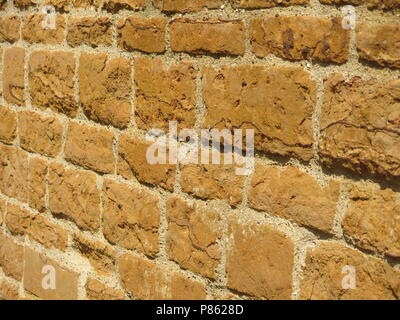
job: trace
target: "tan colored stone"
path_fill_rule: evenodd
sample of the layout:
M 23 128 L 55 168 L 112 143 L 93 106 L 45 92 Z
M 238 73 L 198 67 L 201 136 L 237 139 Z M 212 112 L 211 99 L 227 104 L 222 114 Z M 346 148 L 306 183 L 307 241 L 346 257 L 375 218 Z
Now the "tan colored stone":
M 196 80 L 197 72 L 193 64 L 189 62 L 182 62 L 168 67 L 163 62 L 161 58 L 152 59 L 144 58 L 137 58 L 135 62 L 135 72 L 136 102 L 135 106 L 136 122 L 139 128 L 145 130 L 150 130 L 154 128 L 158 128 L 164 130 L 168 130 L 169 121 L 178 121 L 178 129 L 185 128 L 191 128 L 195 126 L 196 112 Z
M 7 203 L 5 199 L 0 198 L 0 227 L 3 223 L 6 210 Z
M 5 223 L 12 234 L 21 235 L 26 235 L 30 238 L 38 242 L 47 248 L 56 248 L 63 251 L 66 249 L 68 240 L 68 234 L 66 230 L 60 226 L 51 222 L 46 218 L 38 214 L 33 214 L 22 208 L 13 204 L 9 204 L 7 208 L 7 213 L 5 219 Z
M 33 14 L 25 16 L 23 23 L 22 32 L 22 38 L 26 41 L 30 43 L 38 43 L 50 45 L 60 44 L 64 41 L 65 37 L 65 20 L 63 15 L 56 14 L 55 21 L 55 28 L 43 28 L 42 24 L 46 16 L 45 14 Z
M 310 2 L 310 0 L 256 0 L 230 0 L 230 1 L 235 8 L 249 8 L 253 9 L 258 8 L 268 8 L 272 7 L 281 6 L 302 5 L 308 5 Z
M 87 238 L 78 233 L 74 233 L 74 245 L 83 256 L 87 258 L 94 269 L 101 275 L 110 275 L 115 269 L 115 250 L 110 245 L 103 243 L 99 241 L 94 241 Z
M 16 199 L 22 202 L 28 202 L 28 155 L 25 151 L 13 146 L 7 146 L 0 144 L 0 189 L 3 194 Z
M 222 222 L 218 212 L 204 208 L 191 206 L 178 198 L 172 198 L 167 201 L 167 213 L 168 229 L 166 237 L 166 251 L 170 259 L 176 262 L 183 268 L 212 279 L 216 279 L 216 268 L 219 264 L 221 260 L 221 249 L 218 243 L 222 236 Z
M 50 165 L 48 182 L 49 198 L 49 209 L 55 214 L 72 219 L 81 229 L 95 231 L 100 227 L 100 193 L 97 187 L 96 174 L 65 168 L 60 164 L 54 163 Z
M 31 111 L 23 111 L 18 114 L 20 146 L 26 150 L 51 157 L 56 157 L 61 151 L 63 135 L 63 123 L 54 117 L 47 117 Z
M 272 227 L 253 224 L 251 225 L 241 225 L 236 222 L 231 220 L 229 228 L 229 238 L 232 242 L 228 251 L 226 266 L 227 277 L 228 281 L 228 288 L 259 298 L 273 300 L 290 299 L 292 290 L 292 277 L 294 261 L 294 246 L 293 241 L 284 234 Z
M 348 4 L 359 5 L 371 0 L 320 0 L 321 3 L 328 4 Z M 380 1 L 382 0 L 377 0 Z
M 23 271 L 24 247 L 19 245 L 11 238 L 7 236 L 1 232 L 0 235 L 0 266 L 7 277 L 9 276 L 21 282 Z
M 382 9 L 399 9 L 400 7 L 400 0 L 368 0 L 367 3 L 369 8 Z M 358 0 L 356 1 L 360 1 L 362 0 Z M 354 1 L 356 0 L 352 0 Z
M 147 142 L 143 140 L 131 137 L 125 134 L 121 134 L 119 140 L 119 145 L 118 156 L 119 154 L 117 169 L 118 173 L 126 179 L 131 179 L 134 177 L 143 183 L 159 185 L 159 186 L 172 192 L 174 187 L 174 182 L 176 170 L 176 166 L 167 164 L 150 164 L 146 156 L 148 148 L 151 146 L 151 142 Z
M 123 9 L 130 10 L 137 10 L 144 9 L 146 5 L 146 0 L 105 0 L 104 4 L 103 5 L 106 10 L 112 12 L 118 12 L 118 11 Z
M 162 300 L 199 299 L 205 299 L 206 296 L 204 286 L 200 283 L 183 276 L 176 272 L 172 272 L 166 269 L 152 261 L 128 254 L 123 254 L 119 260 L 119 267 L 122 285 L 133 295 L 140 299 Z M 183 297 L 181 290 L 186 290 L 189 289 Z
M 309 249 L 305 263 L 301 285 L 301 299 L 314 300 L 397 300 L 400 295 L 400 273 L 395 271 L 386 263 L 373 257 L 367 256 L 351 248 L 339 244 L 326 242 L 320 244 L 315 248 Z M 346 281 L 345 277 L 351 275 L 343 268 L 347 266 L 354 268 L 355 274 L 355 289 L 343 289 L 343 282 Z
M 140 191 L 135 189 L 131 189 L 128 185 L 117 183 L 107 179 L 103 185 L 103 203 L 104 207 L 103 218 L 103 224 L 104 234 L 107 240 L 113 244 L 118 244 L 129 249 L 137 250 L 153 258 L 159 251 L 158 233 L 160 222 L 160 212 L 157 206 L 158 200 L 156 197 L 144 191 Z
M 24 105 L 25 101 L 24 92 L 25 85 L 24 84 L 24 77 L 25 49 L 18 47 L 13 47 L 5 50 L 4 57 L 3 84 L 3 91 L 4 99 L 8 102 L 13 104 Z
M 117 20 L 118 43 L 119 47 L 130 51 L 137 50 L 149 53 L 162 53 L 166 50 L 165 35 L 167 19 L 159 17 L 147 18 L 132 16 Z
M 400 202 L 396 193 L 389 189 L 384 189 L 380 190 L 377 186 L 371 185 L 358 185 L 354 184 L 350 188 L 349 192 L 350 202 L 342 223 L 344 233 L 352 238 L 359 247 L 369 250 L 385 253 L 394 257 L 400 257 Z
M 64 12 L 68 12 L 72 10 L 71 9 L 75 8 L 92 9 L 97 9 L 99 8 L 101 4 L 101 0 L 45 0 L 44 4 L 49 5 L 51 5 L 55 7 L 56 11 Z
M 29 64 L 29 79 L 30 93 L 32 104 L 42 109 L 50 108 L 54 111 L 62 113 L 74 118 L 77 112 L 78 106 L 75 100 L 74 85 L 75 61 L 73 52 L 53 51 L 42 51 L 35 51 L 30 55 Z
M 319 152 L 322 162 L 329 167 L 341 166 L 362 174 L 368 174 L 394 179 L 400 176 L 400 93 L 400 80 L 394 80 L 383 84 L 372 80 L 365 81 L 357 77 L 346 82 L 342 74 L 332 74 L 325 82 L 325 91 L 320 120 L 320 132 Z
M 341 18 L 330 19 L 332 20 L 316 17 L 280 16 L 278 17 L 269 17 L 253 19 L 251 23 L 251 41 L 254 54 L 259 57 L 264 57 L 271 54 L 290 60 L 316 60 L 326 62 L 344 63 L 348 60 L 350 35 L 349 31 L 342 27 Z
M 206 300 L 207 295 L 206 290 L 203 284 L 195 280 L 193 280 L 179 273 L 172 274 L 171 285 L 171 299 L 176 300 Z
M 169 298 L 169 289 L 170 276 L 169 272 L 165 271 L 153 261 L 143 259 L 133 255 L 125 254 L 119 258 L 119 267 L 121 282 L 122 286 L 137 298 L 142 299 L 160 300 Z
M 115 159 L 113 151 L 114 134 L 108 130 L 74 122 L 70 122 L 65 149 L 65 159 L 84 168 L 91 169 L 103 173 L 113 173 L 115 169 Z
M 303 226 L 311 227 L 324 232 L 331 232 L 336 213 L 337 205 L 339 199 L 340 187 L 339 183 L 331 179 L 325 187 L 321 187 L 318 183 L 315 178 L 291 166 L 281 169 L 274 167 L 269 167 L 257 166 L 249 190 L 249 206 L 255 209 L 293 221 Z
M 4 106 L 0 106 L 0 117 L 1 121 L 0 132 L 0 141 L 2 141 L 8 143 L 12 143 L 16 136 L 17 121 L 16 120 L 16 113 L 10 109 Z
M 294 156 L 307 161 L 312 158 L 313 133 L 312 128 L 312 115 L 316 101 L 316 82 L 310 79 L 310 74 L 298 67 L 269 67 L 245 65 L 237 66 L 229 66 L 225 65 L 219 70 L 209 67 L 203 67 L 203 95 L 206 107 L 206 113 L 202 124 L 203 128 L 230 129 L 251 129 L 255 130 L 255 149 L 284 156 Z
M 357 47 L 360 58 L 373 62 L 385 67 L 400 68 L 400 49 L 399 45 L 400 39 L 400 24 L 385 24 L 375 25 L 363 23 L 357 25 Z M 400 6 L 400 0 L 399 2 L 399 8 Z
M 26 9 L 32 6 L 38 5 L 32 0 L 15 0 L 13 1 L 15 5 L 15 6 L 21 9 Z
M 204 9 L 216 9 L 220 8 L 223 3 L 222 0 L 198 0 L 194 1 L 190 0 L 153 0 L 153 5 L 161 10 L 161 11 L 170 13 L 181 12 L 179 13 L 195 12 L 200 11 Z
M 236 175 L 236 167 L 233 165 L 217 165 L 213 164 L 205 165 L 196 165 L 185 165 L 181 170 L 180 184 L 183 192 L 191 194 L 201 199 L 207 200 L 210 199 L 218 199 L 227 200 L 231 206 L 236 206 L 240 204 L 243 198 L 242 191 L 244 187 L 244 183 L 245 179 L 243 175 Z
M 46 208 L 47 181 L 48 165 L 48 161 L 38 158 L 30 158 L 29 163 L 29 174 L 28 178 L 29 180 L 28 193 L 29 191 L 28 199 L 28 203 L 30 207 L 35 209 L 40 212 L 44 212 Z
M 0 98 L 4 97 L 3 96 L 3 82 L 2 84 L 3 78 L 3 71 L 1 67 L 0 70 Z M 0 65 L 4 64 L 3 63 L 3 55 L 4 49 L 2 48 L 0 48 Z
M 68 21 L 68 28 L 67 41 L 70 46 L 75 47 L 83 44 L 94 47 L 97 47 L 101 45 L 109 46 L 112 45 L 112 23 L 110 18 L 106 17 L 85 17 L 81 18 L 70 18 Z
M 124 300 L 126 299 L 124 293 L 120 290 L 114 289 L 106 286 L 99 281 L 95 279 L 90 278 L 86 283 L 86 295 L 89 301 L 90 300 Z
M 17 286 L 15 284 L 8 280 L 4 279 L 0 279 L 0 300 L 19 300 L 20 296 L 19 295 L 19 290 Z
M 328 4 L 334 4 L 336 5 L 341 4 L 341 5 L 345 4 L 349 4 L 358 5 L 367 4 L 368 8 L 373 9 L 393 9 L 400 8 L 400 0 L 320 0 L 321 3 Z
M 77 273 L 61 267 L 54 261 L 35 251 L 26 247 L 25 252 L 24 279 L 23 283 L 25 289 L 40 298 L 47 300 L 76 300 L 78 297 L 78 279 L 79 275 Z M 56 287 L 55 289 L 44 289 L 42 283 L 46 280 L 46 276 L 50 276 L 54 271 Z
M 20 36 L 19 34 L 20 24 L 21 24 L 19 18 L 16 16 L 4 16 L 0 17 L 0 42 L 8 42 L 13 43 L 19 40 Z
M 235 20 L 227 21 L 218 19 L 200 20 L 194 20 L 186 18 L 179 18 L 174 20 L 170 24 L 170 44 L 173 51 L 180 52 L 186 52 L 194 54 L 213 54 L 244 55 L 245 51 L 245 27 L 243 21 L 239 20 Z
M 79 84 L 80 98 L 83 110 L 90 119 L 105 125 L 112 125 L 119 128 L 124 128 L 130 123 L 131 107 L 129 100 L 132 88 L 131 79 L 131 70 L 130 61 L 125 58 L 118 58 L 108 59 L 107 54 L 92 54 L 82 53 L 80 57 L 79 78 Z
M 8 3 L 8 1 L 6 0 L 0 0 L 0 9 L 3 9 L 1 10 L 5 9 Z
M 3 95 L 3 82 L 2 84 L 3 78 L 3 71 L 1 67 L 0 70 L 0 84 L 1 82 L 0 89 L 0 99 Z M 3 52 L 4 52 L 3 48 L 0 48 L 0 65 L 4 64 L 3 63 Z

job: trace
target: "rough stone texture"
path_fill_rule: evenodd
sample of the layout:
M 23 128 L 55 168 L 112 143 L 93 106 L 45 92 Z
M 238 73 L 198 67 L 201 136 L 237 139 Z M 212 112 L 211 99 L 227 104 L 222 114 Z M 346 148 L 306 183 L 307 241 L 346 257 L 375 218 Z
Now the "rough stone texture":
M 178 121 L 178 129 L 194 127 L 196 111 L 195 112 L 196 98 L 196 80 L 197 72 L 193 64 L 185 61 L 175 65 L 167 66 L 164 64 L 161 58 L 152 59 L 144 58 L 137 58 L 135 61 L 135 76 L 136 98 L 135 108 L 136 122 L 139 128 L 145 130 L 150 130 L 156 128 L 168 131 L 169 121 Z
M 0 117 L 1 121 L 0 132 L 0 141 L 7 143 L 12 143 L 16 136 L 17 120 L 16 122 L 17 117 L 15 112 L 8 108 L 0 105 Z
M 53 214 L 73 220 L 81 229 L 95 231 L 100 227 L 100 193 L 97 187 L 95 174 L 71 169 L 66 169 L 60 164 L 56 163 L 52 163 L 49 169 L 48 187 L 49 193 L 49 207 Z
M 367 4 L 368 7 L 372 9 L 393 9 L 400 8 L 400 0 L 320 0 L 321 3 L 328 4 L 351 4 L 356 5 Z
M 4 199 L 0 198 L 0 227 L 3 223 L 5 214 L 7 203 Z
M 304 5 L 308 5 L 310 2 L 310 0 L 230 0 L 230 1 L 234 7 L 241 8 L 268 8 L 278 6 Z
M 112 12 L 116 12 L 123 9 L 130 10 L 137 10 L 144 9 L 146 5 L 146 0 L 105 0 L 103 6 L 106 10 Z
M 21 9 L 26 9 L 32 6 L 38 5 L 32 0 L 15 0 L 13 1 L 15 6 Z
M 312 149 L 313 137 L 311 120 L 316 100 L 316 82 L 310 79 L 310 74 L 299 68 L 291 67 L 269 67 L 244 65 L 240 66 L 230 66 L 224 65 L 219 71 L 210 66 L 203 69 L 203 95 L 206 107 L 206 113 L 202 124 L 204 128 L 229 129 L 255 129 L 255 149 L 284 156 L 295 156 L 303 160 L 310 160 L 312 156 Z
M 320 0 L 318 1 L 324 4 L 352 4 L 356 5 L 365 3 L 366 2 L 370 0 Z
M 151 261 L 129 254 L 125 254 L 119 258 L 119 264 L 122 284 L 131 294 L 140 299 L 165 300 L 179 300 L 183 298 L 188 300 L 201 299 L 205 299 L 206 295 L 204 287 L 201 283 L 190 279 L 178 273 L 165 270 L 159 265 Z M 185 295 L 181 295 L 183 289 L 188 289 Z
M 109 17 L 101 17 L 97 18 L 91 17 L 84 17 L 82 18 L 72 18 L 68 20 L 68 28 L 67 41 L 70 46 L 75 47 L 81 45 L 87 45 L 93 47 L 97 47 L 102 45 L 107 46 L 112 45 L 112 23 Z
M 130 51 L 136 50 L 149 53 L 162 53 L 166 50 L 165 35 L 167 20 L 163 18 L 156 17 L 152 18 L 145 18 L 132 16 L 127 18 L 119 19 L 116 24 L 118 35 L 118 44 L 120 48 Z
M 43 0 L 0 0 L 0 299 L 80 299 L 109 300 L 140 299 L 355 299 L 399 299 L 400 247 L 400 131 L 399 0 Z M 47 291 L 42 288 L 43 266 L 50 261 L 58 270 L 65 268 L 59 289 Z M 346 4 L 356 5 L 358 30 L 343 30 L 340 9 Z M 356 261 L 357 291 L 342 289 L 343 267 Z M 54 5 L 58 21 L 56 30 L 43 29 L 43 6 Z M 244 155 L 252 152 L 247 129 L 255 129 L 254 161 L 245 163 Z M 24 258 L 25 248 L 35 251 Z M 231 146 L 236 147 L 233 162 Z
M 203 284 L 182 274 L 176 273 L 172 275 L 171 282 L 171 288 L 170 295 L 171 299 L 176 300 L 206 300 L 207 294 L 205 288 Z
M 68 234 L 66 230 L 60 226 L 53 223 L 38 214 L 33 214 L 22 208 L 12 204 L 8 204 L 5 222 L 8 228 L 12 234 L 21 235 L 26 235 L 31 239 L 38 242 L 47 248 L 55 248 L 61 250 L 65 250 L 67 245 L 68 238 Z
M 332 74 L 325 82 L 325 90 L 324 101 L 321 112 L 320 124 L 321 136 L 319 146 L 319 152 L 323 163 L 330 167 L 340 165 L 360 173 L 378 175 L 391 179 L 400 176 L 400 132 L 399 128 L 400 120 L 399 116 L 400 98 L 400 80 L 395 80 L 385 83 L 380 83 L 372 80 L 366 81 L 356 77 L 347 82 L 342 74 Z
M 9 281 L 5 279 L 0 279 L 0 299 L 7 300 L 17 300 L 20 298 L 18 290 L 18 287 L 10 281 Z
M 88 300 L 125 300 L 125 296 L 123 292 L 121 290 L 117 290 L 106 286 L 99 281 L 95 279 L 90 278 L 86 283 L 86 295 Z
M 3 82 L 2 84 L 3 80 L 3 70 L 0 69 L 0 99 L 3 95 Z M 3 52 L 4 52 L 3 48 L 0 48 L 0 65 L 3 64 Z
M 115 264 L 116 254 L 114 249 L 110 245 L 103 243 L 99 241 L 93 241 L 85 237 L 78 233 L 74 233 L 74 244 L 80 253 L 90 261 L 90 263 L 96 271 L 98 273 L 101 275 L 108 275 L 112 273 L 115 269 Z
M 54 6 L 56 10 L 56 11 L 63 12 L 68 12 L 73 8 L 82 8 L 87 9 L 91 8 L 96 9 L 100 8 L 101 0 L 45 0 L 45 4 Z
M 22 202 L 27 202 L 28 198 L 28 157 L 27 153 L 13 146 L 7 146 L 0 144 L 0 189 L 2 193 L 12 198 L 14 198 Z
M 153 258 L 159 252 L 159 244 L 158 233 L 160 222 L 160 212 L 157 205 L 158 199 L 147 192 L 134 189 L 125 184 L 116 183 L 108 179 L 103 183 L 103 203 L 104 207 L 103 218 L 103 228 L 106 239 L 113 244 L 119 244 L 126 248 L 136 250 L 145 254 Z
M 367 3 L 370 8 L 383 9 L 396 9 L 400 8 L 400 0 L 368 0 L 368 2 Z
M 217 19 L 201 20 L 200 19 L 194 20 L 186 18 L 174 19 L 170 24 L 170 44 L 173 51 L 180 52 L 186 52 L 194 54 L 217 54 L 240 55 L 244 55 L 245 49 L 245 30 L 244 23 L 239 20 L 226 21 Z
M 167 213 L 168 229 L 166 237 L 166 251 L 170 259 L 177 262 L 182 268 L 215 280 L 217 275 L 215 270 L 221 260 L 221 249 L 218 243 L 222 236 L 222 222 L 219 213 L 214 210 L 203 208 L 190 206 L 185 202 L 175 197 L 167 200 Z
M 209 9 L 215 9 L 220 8 L 223 3 L 222 0 L 198 0 L 194 1 L 190 0 L 153 0 L 153 5 L 161 10 L 161 11 L 170 13 L 181 12 L 179 13 L 195 12 L 200 11 L 206 8 Z
M 23 271 L 23 263 L 24 247 L 19 245 L 11 238 L 2 233 L 1 231 L 0 236 L 0 266 L 5 274 L 5 275 L 13 278 L 21 282 Z
M 78 296 L 78 279 L 79 275 L 77 273 L 61 267 L 54 261 L 35 251 L 27 247 L 25 250 L 24 279 L 23 283 L 25 289 L 40 298 L 48 300 L 76 300 Z M 50 289 L 44 289 L 42 285 L 42 281 L 45 276 L 51 273 L 48 271 L 42 274 L 43 266 L 50 266 L 54 268 L 56 280 L 56 289 L 48 290 Z
M 33 105 L 42 109 L 51 108 L 53 111 L 62 113 L 75 118 L 78 106 L 75 100 L 74 93 L 74 83 L 75 61 L 73 52 L 55 51 L 44 51 L 35 51 L 31 53 L 29 61 L 29 81 L 31 100 Z
M 398 300 L 400 293 L 400 273 L 393 270 L 388 264 L 350 248 L 336 243 L 322 243 L 313 249 L 309 249 L 305 263 L 301 285 L 301 299 L 323 300 L 327 299 L 344 300 Z M 356 282 L 356 288 L 347 290 L 342 287 L 343 278 L 347 276 L 343 271 L 344 266 L 350 266 L 355 268 Z
M 16 16 L 3 16 L 1 17 L 0 18 L 0 42 L 8 42 L 13 43 L 19 40 L 20 34 L 19 36 L 20 21 L 18 17 Z
M 358 49 L 360 58 L 376 63 L 384 67 L 400 68 L 400 49 L 399 45 L 400 39 L 400 24 L 394 25 L 385 24 L 377 25 L 362 23 L 357 25 L 357 49 Z M 399 6 L 400 8 L 400 1 Z
M 119 139 L 119 143 L 117 172 L 126 179 L 131 179 L 134 177 L 143 183 L 158 185 L 172 192 L 174 187 L 174 182 L 176 170 L 176 165 L 160 164 L 150 164 L 146 156 L 148 148 L 150 147 L 152 143 L 147 141 L 131 137 L 125 134 L 122 134 Z
M 105 125 L 112 125 L 119 128 L 125 128 L 128 124 L 130 120 L 131 108 L 129 100 L 131 92 L 131 71 L 130 60 L 123 58 L 108 59 L 107 54 L 92 54 L 82 53 L 80 58 L 79 77 L 79 84 L 80 98 L 83 110 L 89 119 L 93 120 Z
M 22 38 L 26 41 L 30 43 L 38 43 L 51 45 L 60 44 L 64 41 L 65 35 L 65 21 L 64 16 L 56 14 L 55 25 L 55 29 L 51 28 L 43 28 L 43 22 L 46 16 L 47 15 L 41 14 L 32 14 L 28 15 L 24 18 L 22 30 Z
M 220 199 L 228 201 L 231 206 L 236 206 L 240 204 L 243 198 L 243 194 L 242 190 L 244 186 L 245 178 L 244 176 L 236 174 L 236 169 L 235 165 L 217 165 L 213 164 L 205 165 L 196 165 L 185 165 L 181 170 L 180 184 L 183 192 L 191 194 L 201 199 L 207 200 L 210 199 Z
M 360 247 L 369 250 L 385 253 L 394 257 L 400 257 L 400 202 L 396 193 L 389 189 L 380 190 L 377 186 L 371 185 L 358 185 L 354 184 L 349 189 L 350 202 L 343 221 L 343 229 L 344 233 L 354 239 L 355 243 Z
M 11 104 L 24 105 L 25 101 L 24 92 L 24 69 L 25 53 L 25 49 L 16 47 L 5 49 L 4 58 L 3 83 L 3 95 L 5 100 Z
M 63 135 L 63 124 L 57 118 L 44 116 L 31 111 L 23 111 L 18 114 L 20 146 L 26 150 L 51 157 L 56 157 L 61 151 Z
M 91 169 L 103 173 L 113 173 L 115 168 L 115 160 L 113 150 L 113 146 L 114 134 L 108 130 L 74 122 L 70 122 L 68 132 L 65 148 L 65 157 L 67 160 L 84 168 Z
M 339 198 L 340 184 L 332 179 L 325 187 L 321 187 L 316 180 L 316 179 L 294 167 L 290 166 L 283 169 L 272 167 L 257 166 L 257 167 L 252 179 L 249 191 L 249 206 L 255 209 L 293 221 L 303 226 L 311 227 L 324 232 L 331 232 Z
M 227 277 L 228 281 L 227 285 L 230 289 L 250 295 L 260 299 L 290 299 L 292 290 L 292 276 L 294 260 L 294 244 L 286 235 L 269 226 L 251 225 L 241 225 L 235 221 L 231 221 L 229 227 L 229 236 L 232 241 L 232 245 L 228 250 L 226 266 Z
M 254 54 L 259 57 L 264 57 L 270 54 L 276 55 L 282 58 L 293 60 L 300 60 L 307 59 L 329 62 L 342 63 L 346 61 L 349 53 L 349 45 L 350 33 L 342 27 L 340 18 L 332 19 L 332 20 L 315 17 L 273 17 L 257 18 L 251 21 L 251 41 Z
M 48 161 L 38 158 L 31 157 L 29 161 L 28 174 L 28 203 L 30 207 L 35 209 L 43 213 L 46 209 L 47 180 L 48 166 Z

